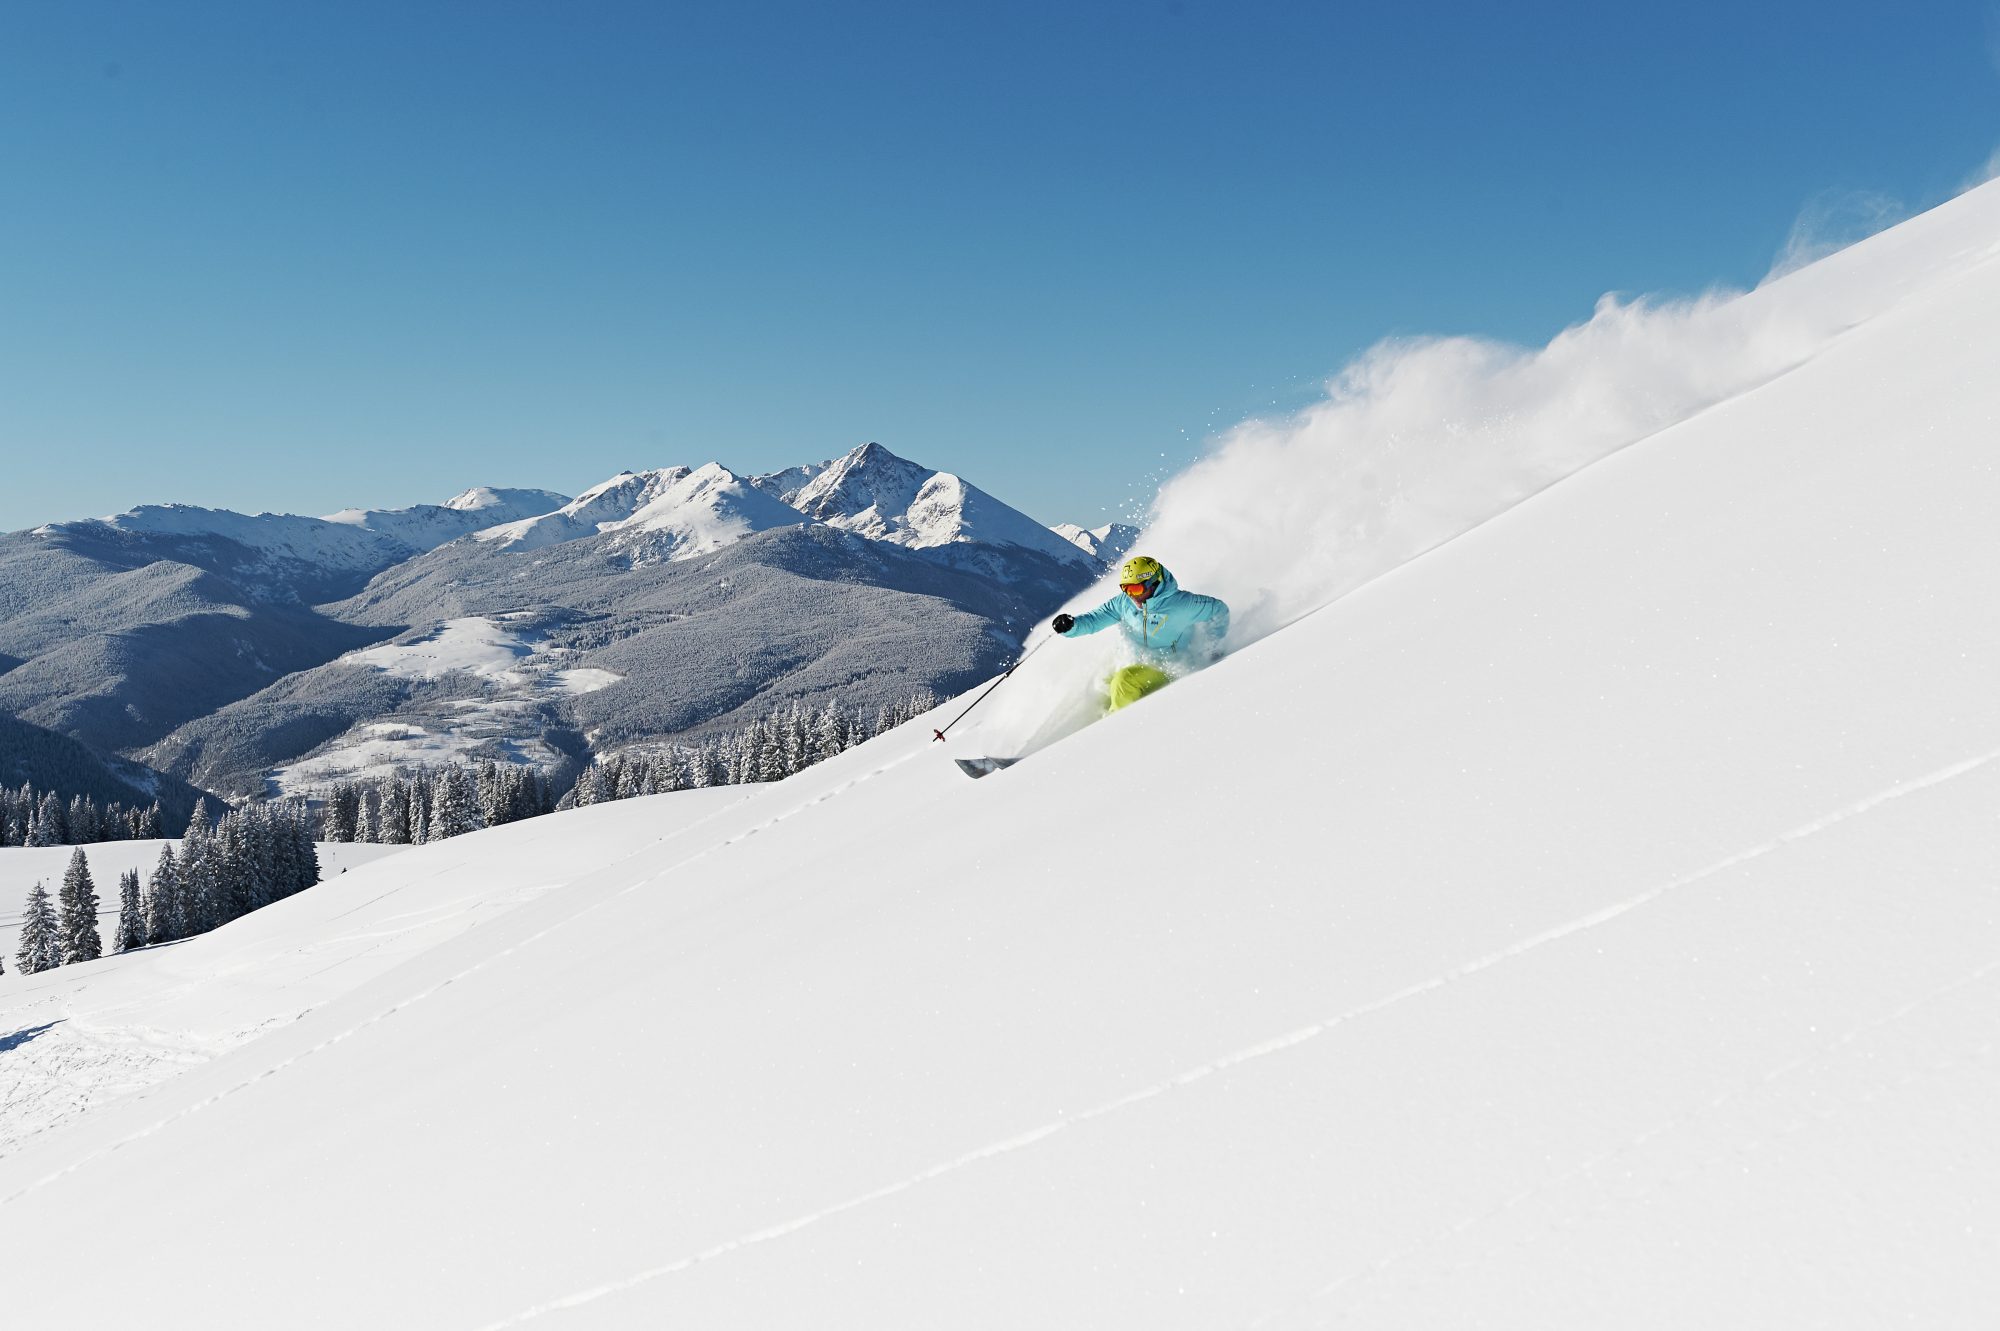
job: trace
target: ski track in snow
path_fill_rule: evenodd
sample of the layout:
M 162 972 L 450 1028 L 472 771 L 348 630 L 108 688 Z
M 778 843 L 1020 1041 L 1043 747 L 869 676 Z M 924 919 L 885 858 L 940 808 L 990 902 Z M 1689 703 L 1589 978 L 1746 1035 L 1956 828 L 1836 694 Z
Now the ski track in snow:
M 1302 1045 L 1331 1030 L 1423 996 L 1557 942 L 1604 925 L 1668 895 L 1767 856 L 1898 799 L 1947 783 L 2000 760 L 2000 749 L 1887 788 L 1714 863 L 1328 1018 L 1243 1048 L 1103 1104 L 986 1145 L 821 1210 L 765 1227 L 638 1273 L 554 1299 L 483 1327 L 479 1331 L 500 1331 L 618 1294 L 748 1247 L 768 1242 L 896 1195 L 984 1161 L 1025 1149 L 1069 1128 L 1104 1118 L 1233 1068 Z M 1740 1087 L 1695 1112 L 1654 1128 L 1568 1172 L 1515 1195 L 1491 1211 L 1469 1217 L 1307 1297 L 1309 1302 L 1328 1297 L 1353 1280 L 1377 1274 L 1441 1238 L 1459 1233 L 1491 1215 L 1502 1213 L 1690 1121 L 1714 1112 L 1741 1093 Z M 1854 1028 L 1827 1046 L 1759 1077 L 1752 1085 L 1768 1084 L 1828 1056 L 1874 1029 L 1895 1023 L 1926 1004 L 2000 970 L 1999 960 L 1946 984 L 1893 1012 Z M 1282 1312 L 1263 1317 L 1256 1325 L 1265 1325 Z
M 300 1052 L 91 1153 L 0 1198 L 0 1206 L 11 1204 L 137 1141 L 153 1135 L 328 1048 L 445 989 L 457 981 L 476 974 L 572 924 L 605 902 L 624 897 L 716 852 L 731 846 L 924 754 L 920 748 L 904 754 L 720 842 L 677 861 L 553 923 L 518 942 L 382 1010 Z M 743 803 L 736 800 L 595 870 L 589 876 L 604 873 L 651 851 L 656 845 L 700 827 Z M 349 910 L 343 916 L 427 880 L 414 880 L 384 892 Z M 24 1136 L 60 1122 L 70 1114 L 60 1113 Z M 70 1106 L 71 1114 L 92 1107 L 86 1097 Z M 142 1090 L 164 1078 L 156 1075 L 128 1089 Z M 245 1037 L 287 1020 L 277 1018 Z M 191 1057 L 190 1063 L 206 1062 L 212 1055 Z M 309 1014 L 301 1012 L 288 1020 L 295 1020 Z
M 1498 1203 L 1445 1226 L 1248 1324 L 1247 1331 L 1281 1326 L 1348 1290 L 1375 1280 L 1397 1266 L 1479 1226 L 1504 1217 L 1565 1186 L 1597 1174 L 1656 1141 L 1705 1122 L 1772 1085 L 1831 1060 L 1868 1034 L 1891 1027 L 1935 1002 L 2000 974 L 1999 959 L 1935 987 L 1892 1011 L 1860 1022 L 1816 1049 L 1742 1081 L 1698 1107 L 1665 1120 L 1572 1167 L 1529 1186 Z M 1623 1193 L 1618 1200 L 1631 1207 L 1689 1180 L 1726 1154 L 1747 1155 L 1776 1140 L 1879 1101 L 1928 1078 L 1974 1062 L 1991 1062 L 1997 1046 L 1990 1043 L 1955 1058 L 1929 1061 L 1864 1095 L 1821 1112 L 1796 1114 L 1781 1125 L 1732 1144 L 1725 1153 L 1708 1151 L 1664 1173 L 1639 1191 Z M 1503 1247 L 1517 1252 L 1554 1235 L 1569 1232 L 1591 1219 L 1594 1208 L 1586 1206 L 1507 1239 Z M 1441 1284 L 1477 1259 L 1464 1259 L 1432 1270 L 1430 1278 Z
M 1892 801 L 1938 786 L 2000 760 L 1999 749 L 1890 787 L 1704 867 L 1317 1022 L 1247 1046 L 1110 1101 L 974 1149 L 835 1205 L 744 1234 L 639 1273 L 550 1300 L 480 1329 L 500 1331 L 626 1291 L 748 1247 L 765 1243 L 905 1192 L 977 1164 L 1033 1146 L 1066 1129 L 1105 1118 L 1239 1066 L 1300 1046 L 1331 1030 L 1413 1000 L 1561 940 L 1606 924 L 1665 896 L 1771 854 Z M 289 1057 L 121 1138 L 0 1198 L 0 1205 L 11 1204 L 329 1048 L 560 931 L 603 903 L 595 903 Z M 1309 1302 L 1329 1297 L 1350 1282 L 1376 1275 L 1433 1243 L 1517 1206 L 1675 1128 L 1679 1119 L 1645 1133 L 1565 1174 L 1525 1190 L 1488 1212 L 1469 1217 L 1307 1297 Z M 646 876 L 602 900 L 624 897 L 727 847 L 743 841 L 919 756 L 924 750 L 914 750 Z M 1973 983 L 2000 968 L 1998 961 L 1843 1037 L 1827 1048 L 1766 1075 L 1761 1081 L 1774 1080 L 1949 991 Z M 63 1056 L 41 1085 L 65 1085 L 76 1066 L 74 1056 Z M 46 1128 L 89 1106 L 87 1085 L 78 1100 L 39 1126 Z M 738 806 L 731 804 L 669 835 L 682 835 Z M 601 873 L 649 852 L 658 840 L 602 867 Z M 204 1062 L 214 1055 L 192 1049 L 175 1051 L 189 1063 Z M 1696 1114 L 1716 1111 L 1736 1093 L 1730 1093 Z M 150 1051 L 142 1061 L 158 1067 L 161 1055 Z M 93 1069 L 111 1061 L 100 1052 Z M 101 1052 L 111 1041 L 90 1040 Z

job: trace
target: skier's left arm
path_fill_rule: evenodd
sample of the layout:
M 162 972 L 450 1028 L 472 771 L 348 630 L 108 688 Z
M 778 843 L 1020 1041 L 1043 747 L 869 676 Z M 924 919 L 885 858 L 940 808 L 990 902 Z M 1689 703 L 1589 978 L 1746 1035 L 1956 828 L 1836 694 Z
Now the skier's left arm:
M 1229 627 L 1230 613 L 1226 603 L 1215 597 L 1201 596 L 1197 617 L 1197 634 L 1206 653 L 1211 659 L 1219 658 L 1223 653 L 1223 646 Z

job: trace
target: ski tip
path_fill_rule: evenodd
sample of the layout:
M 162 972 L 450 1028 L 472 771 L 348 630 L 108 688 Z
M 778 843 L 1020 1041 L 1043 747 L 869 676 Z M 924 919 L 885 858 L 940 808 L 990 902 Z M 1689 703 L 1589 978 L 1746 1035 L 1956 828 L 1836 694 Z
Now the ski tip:
M 967 775 L 976 779 L 1004 770 L 1018 762 L 1019 758 L 1004 758 L 981 757 L 953 759 L 956 766 Z

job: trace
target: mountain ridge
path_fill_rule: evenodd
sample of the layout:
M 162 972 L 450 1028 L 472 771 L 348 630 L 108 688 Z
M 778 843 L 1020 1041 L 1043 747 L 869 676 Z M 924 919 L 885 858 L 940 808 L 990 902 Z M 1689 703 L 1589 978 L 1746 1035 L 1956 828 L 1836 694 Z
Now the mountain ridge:
M 1037 615 L 1098 572 L 1088 554 L 977 488 L 868 443 L 828 462 L 747 478 L 717 463 L 620 472 L 571 499 L 553 491 L 471 487 L 443 503 L 393 510 L 351 509 L 320 518 L 159 505 L 0 537 L 0 582 L 34 590 L 0 608 L 0 707 L 118 755 L 243 796 L 263 792 L 276 773 L 343 768 L 342 748 L 379 753 L 381 733 L 425 734 L 435 743 L 404 747 L 412 763 L 475 754 L 557 768 L 587 758 L 595 745 L 663 740 L 675 732 L 634 730 L 642 716 L 695 733 L 741 724 L 742 709 L 847 691 L 850 705 L 891 705 L 921 688 L 950 689 L 1000 661 Z M 362 668 L 372 648 L 410 649 L 451 632 L 520 642 L 534 681 L 449 669 L 418 676 Z M 727 568 L 790 590 L 742 601 L 742 628 L 704 618 L 687 573 L 740 546 L 789 529 L 811 539 L 763 544 Z M 841 647 L 844 640 L 874 643 L 874 666 Z M 653 660 L 674 660 L 678 677 L 655 670 Z

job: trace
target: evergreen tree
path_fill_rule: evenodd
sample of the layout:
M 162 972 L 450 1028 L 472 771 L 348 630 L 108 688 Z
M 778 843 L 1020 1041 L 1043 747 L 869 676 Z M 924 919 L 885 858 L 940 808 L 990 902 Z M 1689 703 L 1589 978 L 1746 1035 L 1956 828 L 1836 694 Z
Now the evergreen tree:
M 142 904 L 140 878 L 137 869 L 126 869 L 119 878 L 120 906 L 114 950 L 122 953 L 145 945 L 147 941 L 147 926 Z
M 774 712 L 758 728 L 757 764 L 751 779 L 764 782 L 781 780 L 788 774 L 786 767 L 786 749 L 783 718 Z
M 99 903 L 84 851 L 79 847 L 74 851 L 66 871 L 59 896 L 59 918 L 61 963 L 66 964 L 97 959 L 103 952 L 97 921 Z
M 469 780 L 463 768 L 456 764 L 447 764 L 437 769 L 433 777 L 431 792 L 432 808 L 429 835 L 432 840 L 439 840 L 463 834 L 477 829 L 477 810 Z
M 310 819 L 302 806 L 294 808 L 290 822 L 291 872 L 283 884 L 282 895 L 289 895 L 317 884 L 321 878 L 321 867 L 311 829 Z
M 824 761 L 837 755 L 847 746 L 845 717 L 837 701 L 829 700 L 814 720 L 812 731 L 812 762 Z
M 44 885 L 38 881 L 33 888 L 25 909 L 16 955 L 17 971 L 22 975 L 34 974 L 51 969 L 61 964 L 61 945 L 59 925 L 55 910 Z
M 376 845 L 380 840 L 378 804 L 379 798 L 372 789 L 357 790 L 355 841 Z
M 512 820 L 512 811 L 509 799 L 510 790 L 506 776 L 492 760 L 486 758 L 477 765 L 474 776 L 475 797 L 483 826 L 497 826 Z
M 96 805 L 80 794 L 71 797 L 66 819 L 68 831 L 68 842 L 73 845 L 92 844 L 99 841 Z
M 161 847 L 160 855 L 148 883 L 144 903 L 146 941 L 150 944 L 162 943 L 183 936 L 184 926 L 177 859 L 173 845 L 169 843 Z
M 323 815 L 322 839 L 330 843 L 351 843 L 355 838 L 357 800 L 354 786 L 342 781 L 334 786 L 326 799 Z
M 226 911 L 224 888 L 213 842 L 215 834 L 209 824 L 204 800 L 199 803 L 181 843 L 179 876 L 185 937 L 209 931 L 224 922 Z
M 255 824 L 256 815 L 248 809 L 231 810 L 224 814 L 213 843 L 213 861 L 218 881 L 217 890 L 221 924 L 239 917 L 269 902 L 260 870 Z
M 26 844 L 33 847 L 50 847 L 63 844 L 64 829 L 62 807 L 54 792 L 49 792 L 37 804 L 29 826 Z
M 795 775 L 813 762 L 810 719 L 799 699 L 792 699 L 778 723 L 782 747 L 784 776 Z
M 405 845 L 411 843 L 408 787 L 401 778 L 392 778 L 382 791 L 379 819 L 379 835 L 383 845 Z

